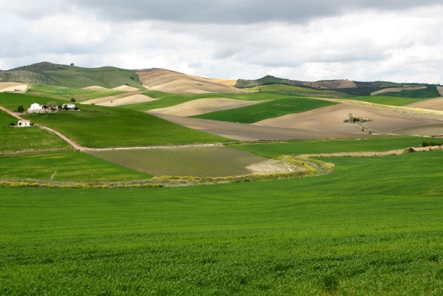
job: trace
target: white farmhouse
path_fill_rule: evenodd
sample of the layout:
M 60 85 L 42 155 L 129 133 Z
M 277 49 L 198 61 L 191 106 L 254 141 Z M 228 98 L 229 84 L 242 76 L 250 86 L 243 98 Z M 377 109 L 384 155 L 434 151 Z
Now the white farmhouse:
M 20 119 L 18 122 L 17 126 L 20 127 L 30 127 L 31 125 L 31 124 L 30 120 Z
M 28 110 L 28 112 L 38 112 L 43 110 L 43 106 L 37 103 L 33 103 Z
M 76 105 L 75 107 L 75 104 L 64 104 L 63 103 L 62 108 L 66 110 L 67 109 L 75 109 Z

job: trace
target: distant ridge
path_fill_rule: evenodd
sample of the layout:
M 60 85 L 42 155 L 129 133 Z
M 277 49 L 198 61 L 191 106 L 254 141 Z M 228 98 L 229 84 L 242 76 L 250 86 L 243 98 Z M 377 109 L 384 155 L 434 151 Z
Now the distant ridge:
M 21 82 L 31 84 L 41 84 L 61 86 L 81 88 L 96 85 L 107 88 L 113 88 L 125 85 L 140 89 L 142 86 L 135 71 L 111 67 L 88 68 L 78 67 L 73 65 L 65 65 L 46 62 L 42 62 L 26 66 L 19 67 L 6 71 L 0 71 L 0 82 Z
M 172 93 L 242 93 L 247 92 L 246 88 L 252 88 L 272 84 L 307 88 L 315 90 L 330 90 L 354 96 L 367 96 L 379 93 L 384 95 L 389 88 L 398 88 L 403 91 L 408 88 L 427 87 L 438 87 L 434 84 L 414 83 L 397 83 L 382 81 L 364 82 L 345 79 L 310 81 L 304 81 L 281 78 L 269 75 L 254 80 L 242 79 L 236 80 L 200 77 L 165 69 L 156 68 L 141 70 L 131 70 L 108 66 L 95 68 L 87 68 L 70 65 L 56 64 L 48 62 L 41 62 L 4 71 L 0 70 L 0 82 L 13 82 L 31 84 L 39 84 L 82 88 L 94 86 L 106 88 L 116 88 L 122 86 L 126 86 L 139 89 L 155 90 Z M 427 96 L 432 95 L 429 90 Z

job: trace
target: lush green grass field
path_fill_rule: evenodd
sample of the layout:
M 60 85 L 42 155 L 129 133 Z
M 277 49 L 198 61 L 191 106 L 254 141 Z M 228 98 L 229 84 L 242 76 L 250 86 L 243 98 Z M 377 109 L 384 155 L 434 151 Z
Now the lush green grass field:
M 22 116 L 39 124 L 45 125 L 55 129 L 64 134 L 69 138 L 84 146 L 91 147 L 130 146 L 143 146 L 158 145 L 202 143 L 223 142 L 228 140 L 222 137 L 207 133 L 186 128 L 148 114 L 128 109 L 118 108 L 112 108 L 90 105 L 80 105 L 81 111 L 73 111 L 38 114 L 30 114 Z M 47 103 L 49 101 L 64 102 L 37 96 L 13 94 L 0 94 L 0 104 L 12 110 L 16 109 L 18 105 L 22 105 L 28 108 L 32 103 L 37 102 L 41 104 Z
M 60 138 L 52 134 L 37 127 L 21 128 L 12 128 L 8 126 L 11 123 L 17 124 L 18 120 L 17 119 L 2 111 L 0 111 L 0 150 L 40 149 L 69 148 L 70 146 Z
M 48 153 L 6 157 L 0 158 L 0 179 L 26 179 L 43 180 L 66 181 L 88 182 L 99 181 L 115 181 L 138 180 L 147 179 L 151 177 L 150 175 L 108 162 L 81 152 L 74 151 L 68 152 Z
M 305 87 L 294 86 L 281 84 L 267 84 L 269 85 L 264 85 L 248 88 L 244 88 L 244 90 L 252 92 L 274 92 L 288 94 L 299 95 L 303 96 L 326 97 L 342 97 L 347 95 L 342 93 L 330 90 L 318 90 Z
M 402 90 L 401 92 L 383 93 L 382 96 L 390 96 L 408 98 L 434 98 L 439 97 L 441 96 L 436 87 L 437 86 L 428 86 L 424 89 L 414 90 Z
M 420 98 L 404 97 L 388 96 L 384 94 L 383 95 L 371 96 L 348 97 L 346 99 L 361 101 L 363 101 L 371 103 L 387 105 L 396 106 L 403 106 L 428 99 L 429 98 Z
M 326 139 L 303 141 L 296 141 L 280 143 L 276 142 L 270 143 L 238 144 L 231 145 L 231 147 L 247 151 L 268 157 L 275 157 L 280 155 L 291 154 L 295 155 L 302 154 L 335 153 L 340 152 L 380 152 L 401 149 L 405 149 L 409 147 L 419 147 L 423 141 L 429 142 L 430 141 L 438 142 L 438 139 L 434 140 L 429 138 L 413 137 L 392 137 L 386 138 L 381 138 L 344 139 Z
M 172 106 L 198 99 L 207 98 L 228 98 L 240 100 L 253 101 L 267 101 L 280 99 L 289 97 L 286 95 L 270 92 L 248 93 L 241 94 L 225 93 L 219 93 L 197 94 L 173 94 L 165 93 L 157 91 L 149 91 L 144 93 L 146 95 L 153 98 L 158 99 L 154 101 L 142 103 L 125 106 L 125 108 L 141 111 L 145 111 L 159 108 L 163 108 Z
M 252 173 L 244 167 L 267 159 L 251 153 L 234 149 L 222 147 L 210 147 L 208 148 L 191 148 L 169 149 L 129 150 L 99 151 L 90 151 L 89 154 L 102 158 L 114 163 L 157 176 L 162 176 L 166 175 L 173 176 L 189 176 L 208 177 L 231 176 L 246 175 Z
M 76 189 L 0 188 L 0 294 L 13 295 L 234 295 L 439 295 L 443 284 L 443 247 L 442 243 L 443 187 L 438 181 L 443 178 L 441 167 L 442 151 L 436 151 L 381 158 L 351 158 L 327 159 L 336 163 L 336 172 L 322 177 L 223 185 L 152 189 Z
M 247 123 L 254 123 L 265 119 L 272 118 L 294 113 L 299 113 L 327 106 L 334 105 L 335 103 L 326 101 L 297 97 L 292 96 L 278 99 L 244 107 L 214 112 L 198 115 L 192 117 L 214 120 Z

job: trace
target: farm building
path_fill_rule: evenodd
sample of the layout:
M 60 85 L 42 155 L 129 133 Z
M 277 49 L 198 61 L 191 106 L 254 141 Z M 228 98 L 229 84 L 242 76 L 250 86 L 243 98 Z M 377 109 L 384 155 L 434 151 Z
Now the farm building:
M 62 107 L 64 109 L 75 109 L 76 105 L 75 107 L 75 104 L 63 104 Z
M 33 103 L 28 110 L 28 112 L 38 112 L 43 110 L 43 106 L 37 103 Z
M 30 120 L 28 120 L 20 119 L 18 122 L 17 126 L 20 127 L 30 127 L 31 125 L 31 124 Z

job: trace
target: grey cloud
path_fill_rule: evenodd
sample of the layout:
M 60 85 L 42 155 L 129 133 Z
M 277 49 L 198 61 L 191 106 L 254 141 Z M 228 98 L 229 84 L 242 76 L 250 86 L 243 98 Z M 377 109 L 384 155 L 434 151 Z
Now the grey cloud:
M 75 1 L 63 0 L 68 5 L 73 5 L 85 9 L 95 10 L 101 18 L 117 21 L 152 20 L 158 20 L 182 23 L 207 23 L 230 24 L 239 24 L 269 22 L 303 23 L 312 19 L 327 16 L 340 15 L 345 12 L 369 9 L 386 10 L 400 10 L 437 4 L 441 6 L 441 0 L 418 1 L 414 0 L 386 0 L 382 1 L 366 0 L 341 0 L 337 1 L 323 0 L 276 0 L 272 1 L 262 0 L 226 0 L 222 1 L 192 0 L 185 1 L 179 0 L 166 0 L 156 1 L 134 0 L 130 1 L 110 0 L 79 0 Z

